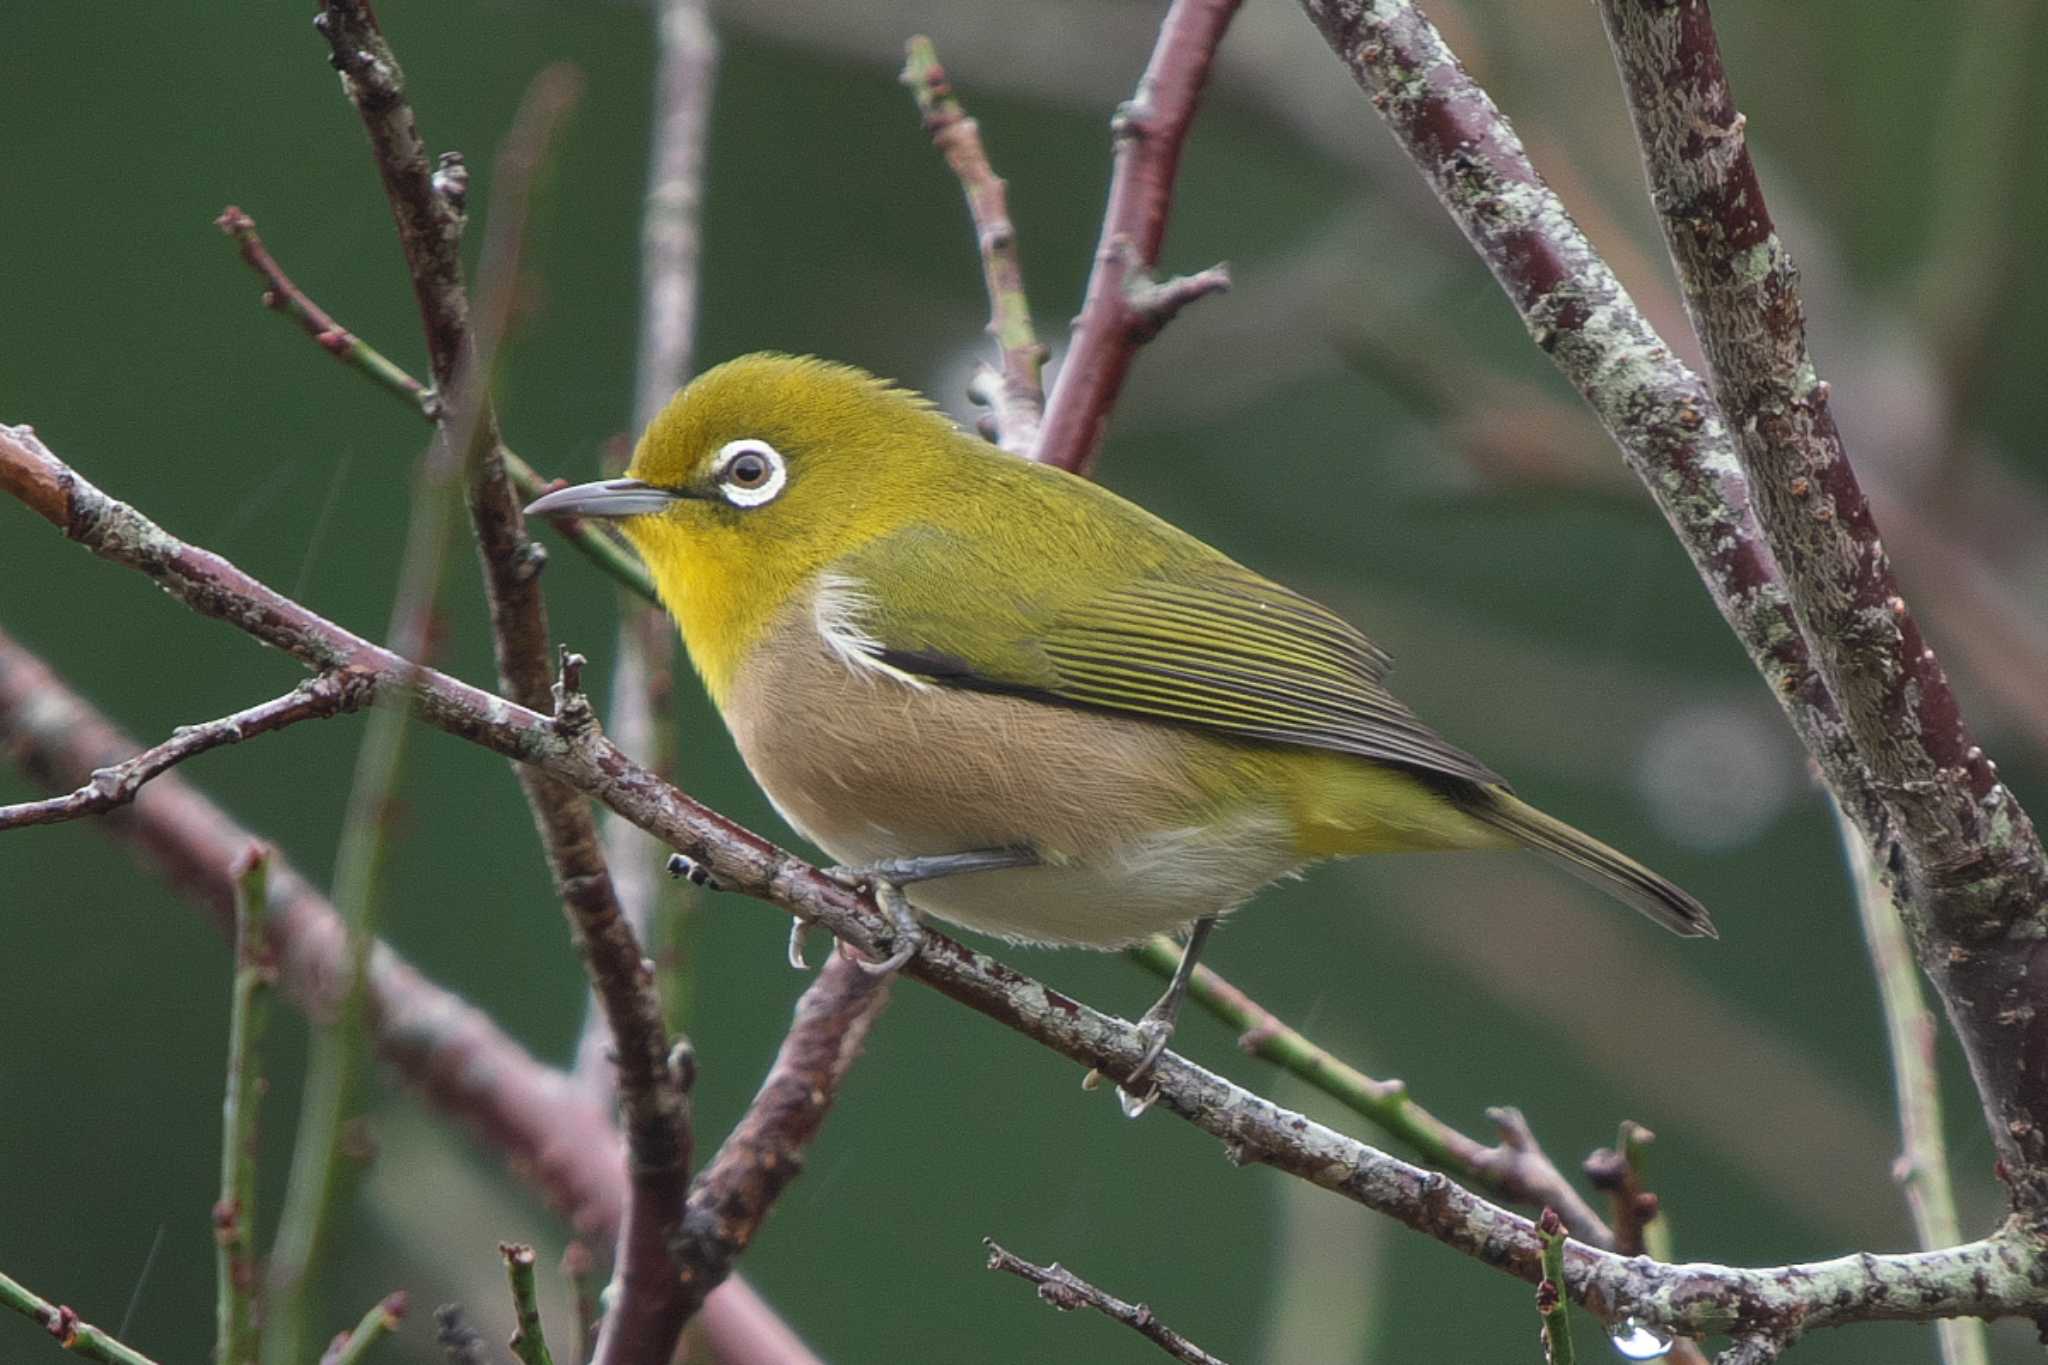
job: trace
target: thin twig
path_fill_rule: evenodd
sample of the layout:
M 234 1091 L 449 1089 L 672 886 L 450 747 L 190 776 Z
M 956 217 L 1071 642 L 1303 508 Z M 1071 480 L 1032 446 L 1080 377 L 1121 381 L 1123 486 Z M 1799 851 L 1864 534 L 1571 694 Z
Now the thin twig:
M 1564 1295 L 1564 1247 L 1567 1239 L 1564 1225 L 1553 1209 L 1545 1208 L 1537 1224 L 1544 1244 L 1541 1258 L 1542 1276 L 1535 1291 L 1536 1307 L 1542 1321 L 1541 1337 L 1548 1365 L 1576 1365 L 1571 1331 L 1569 1302 Z
M 401 1290 L 389 1294 L 369 1309 L 353 1329 L 336 1335 L 320 1358 L 319 1365 L 361 1365 L 376 1344 L 396 1330 L 408 1310 L 409 1305 L 407 1293 Z
M 499 1249 L 507 1271 L 508 1283 L 515 1310 L 515 1330 L 508 1344 L 514 1356 L 526 1365 L 553 1365 L 552 1356 L 547 1345 L 541 1323 L 535 1283 L 535 1251 L 530 1245 L 501 1243 Z
M 1228 286 L 1228 274 L 1221 265 L 1184 280 L 1156 280 L 1180 157 L 1217 49 L 1242 0 L 1174 0 L 1133 98 L 1113 118 L 1114 170 L 1095 258 L 1071 344 L 1048 398 L 1036 458 L 1084 475 L 1092 469 L 1113 408 L 1138 347 L 1185 303 Z
M 1615 1147 L 1595 1150 L 1581 1166 L 1590 1184 L 1609 1195 L 1613 1207 L 1614 1249 L 1622 1255 L 1648 1254 L 1659 1260 L 1669 1260 L 1669 1246 L 1653 1245 L 1664 1226 L 1657 1221 L 1660 1208 L 1658 1197 L 1643 1186 L 1641 1167 L 1644 1148 L 1655 1139 L 1653 1131 L 1626 1119 L 1619 1127 Z
M 2048 980 L 2032 969 L 2035 948 L 2048 927 L 2048 857 L 2029 819 L 1972 736 L 1948 681 L 1897 584 L 1806 345 L 1804 312 L 1789 255 L 1777 235 L 1747 145 L 1705 0 L 1601 0 L 1600 9 L 1621 72 L 1660 223 L 1774 556 L 1791 588 L 1794 612 L 1880 800 L 1881 812 L 1864 810 L 1852 783 L 1817 750 L 1827 779 L 1893 883 L 1923 966 L 1937 982 L 1981 1086 L 1993 1141 L 2017 1206 L 2048 1209 L 2048 1079 L 2033 1061 L 2041 1045 L 2029 1018 L 2048 1018 Z
M 296 324 L 322 347 L 344 363 L 357 367 L 374 381 L 426 411 L 434 406 L 433 392 L 336 321 L 289 279 L 271 256 L 256 229 L 255 221 L 238 206 L 228 205 L 214 224 L 236 243 L 242 260 L 267 282 L 262 304 Z
M 1891 1174 L 1903 1191 L 1919 1245 L 1925 1250 L 1953 1244 L 1961 1238 L 1944 1138 L 1936 1049 L 1938 1022 L 1924 1002 L 1920 976 L 1900 913 L 1872 865 L 1861 835 L 1836 807 L 1835 812 L 1858 914 L 1875 977 L 1889 1048 L 1902 1147 Z M 1938 1324 L 1944 1365 L 1986 1365 L 1988 1344 L 1982 1320 L 1958 1319 Z
M 571 1240 L 565 1248 L 560 1269 L 570 1286 L 570 1298 L 573 1309 L 572 1365 L 589 1365 L 601 1318 L 601 1310 L 595 1258 L 587 1245 L 579 1240 Z
M 804 1168 L 805 1154 L 835 1102 L 841 1084 L 889 996 L 889 978 L 867 972 L 859 961 L 835 952 L 797 1002 L 792 1024 L 754 1100 L 692 1185 L 682 1228 L 670 1247 L 683 1295 L 685 1317 L 728 1275 L 736 1258 L 750 1243 L 772 1204 Z
M 376 678 L 378 703 L 409 706 L 425 723 L 537 768 L 634 820 L 734 891 L 772 902 L 793 916 L 814 921 L 872 956 L 893 930 L 871 901 L 662 782 L 611 745 L 588 722 L 572 727 L 430 669 L 420 669 L 265 587 L 216 554 L 181 541 L 63 465 L 25 428 L 0 428 L 0 487 L 100 557 L 145 570 L 170 596 L 288 652 L 311 668 L 356 667 Z M 2044 1253 L 2032 1224 L 2016 1219 L 1988 1238 L 1935 1252 L 1852 1255 L 1800 1265 L 1747 1270 L 1708 1264 L 1659 1265 L 1568 1242 L 1565 1285 L 1572 1298 L 1608 1321 L 1630 1315 L 1686 1335 L 1872 1320 L 1930 1320 L 1954 1315 L 2002 1316 L 2048 1309 L 2048 1289 L 2035 1269 Z M 1147 1080 L 1160 1091 L 1154 1108 L 1177 1115 L 1220 1140 L 1237 1162 L 1266 1164 L 1353 1200 L 1532 1284 L 1540 1275 L 1540 1242 L 1530 1221 L 1477 1197 L 1441 1175 L 1414 1167 L 1288 1111 L 1168 1051 Z M 1071 1060 L 1123 1082 L 1149 1051 L 1138 1028 L 1080 1004 L 929 929 L 904 972 Z M 735 1188 L 748 1193 L 780 1189 L 773 1172 L 741 1171 Z M 731 1227 L 749 1230 L 759 1202 L 749 1197 Z M 709 1265 L 730 1255 L 715 1247 L 684 1262 Z M 814 1103 L 808 1092 L 790 1097 L 800 1111 Z M 712 1242 L 727 1219 L 712 1217 Z
M 585 1236 L 609 1240 L 619 1226 L 624 1202 L 624 1165 L 610 1117 L 561 1074 L 537 1061 L 482 1011 L 423 977 L 381 942 L 373 947 L 368 975 L 370 1026 L 381 1057 L 431 1108 L 459 1122 Z M 152 785 L 145 799 L 94 828 L 129 842 L 151 869 L 208 911 L 220 929 L 234 932 L 234 885 L 227 869 L 256 839 L 173 772 Z M 0 749 L 45 785 L 62 786 L 136 747 L 30 654 L 0 631 Z M 314 1015 L 331 1014 L 348 947 L 334 908 L 278 854 L 270 859 L 270 937 L 286 997 Z M 721 1345 L 719 1359 L 818 1365 L 815 1359 L 737 1275 L 713 1293 L 700 1316 L 707 1336 Z
M 717 48 L 702 0 L 663 0 L 654 8 L 659 56 L 654 85 L 654 123 L 647 189 L 641 225 L 641 314 L 633 418 L 635 431 L 645 430 L 691 373 L 696 314 L 702 184 Z
M 261 1044 L 267 1027 L 270 993 L 277 977 L 276 956 L 268 936 L 270 848 L 253 842 L 229 872 L 235 886 L 235 958 L 220 1158 L 220 1195 L 213 1212 L 216 1253 L 216 1341 L 214 1358 L 218 1365 L 256 1365 L 260 1340 L 257 1324 L 260 1273 L 256 1249 L 257 1151 L 261 1102 L 268 1084 L 263 1075 Z
M 70 1306 L 52 1304 L 0 1272 L 0 1306 L 36 1321 L 64 1349 L 108 1365 L 156 1365 L 153 1361 L 96 1327 L 83 1321 Z
M 1237 1032 L 1241 1050 L 1274 1063 L 1365 1118 L 1418 1155 L 1427 1164 L 1456 1174 L 1506 1202 L 1560 1209 L 1573 1236 L 1590 1245 L 1612 1248 L 1614 1234 L 1544 1153 L 1518 1111 L 1504 1108 L 1489 1111 L 1502 1138 L 1491 1147 L 1452 1127 L 1417 1103 L 1400 1080 L 1376 1080 L 1326 1051 L 1211 969 L 1198 966 L 1190 985 L 1190 996 Z M 1165 936 L 1156 936 L 1126 953 L 1135 962 L 1168 979 L 1179 964 L 1180 948 Z
M 983 146 L 977 121 L 968 116 L 956 97 L 930 39 L 921 35 L 909 38 L 900 79 L 911 90 L 926 131 L 960 184 L 976 234 L 990 308 L 987 331 L 997 347 L 998 365 L 975 386 L 978 401 L 985 401 L 995 443 L 1014 454 L 1029 455 L 1036 451 L 1045 403 L 1042 372 L 1048 353 L 1035 334 L 1026 292 L 1017 235 L 1009 216 L 1006 183 L 994 172 Z
M 306 334 L 345 362 L 353 362 L 363 351 L 378 356 L 378 366 L 355 365 L 357 370 L 432 426 L 441 413 L 440 399 L 431 388 L 363 343 L 304 294 L 265 248 L 258 263 L 244 250 L 243 257 L 270 285 L 265 301 L 275 292 L 301 302 L 281 315 L 301 323 Z M 551 520 L 551 525 L 597 567 L 649 602 L 658 603 L 658 597 L 643 565 L 616 536 L 600 525 L 570 518 Z M 500 449 L 500 457 L 522 503 L 540 496 L 560 483 L 546 479 L 509 449 Z M 252 219 L 231 206 L 218 221 L 246 227 L 250 239 L 259 242 Z M 345 352 L 328 345 L 327 338 L 336 332 L 350 337 L 354 346 Z
M 329 43 L 345 89 L 362 118 L 389 198 L 423 318 L 437 388 L 459 394 L 462 376 L 475 374 L 474 415 L 483 456 L 470 464 L 469 498 L 491 609 L 493 642 L 502 686 L 511 700 L 526 708 L 547 707 L 554 681 L 546 608 L 535 573 L 538 547 L 526 536 L 519 501 L 507 475 L 495 419 L 478 363 L 510 310 L 522 216 L 551 135 L 574 96 L 574 85 L 557 69 L 542 73 L 500 160 L 486 262 L 497 261 L 490 281 L 503 301 L 484 312 L 484 335 L 472 338 L 460 262 L 461 205 L 430 170 L 390 45 L 365 0 L 325 0 L 317 23 Z M 614 1036 L 622 1117 L 635 1180 L 682 1181 L 688 1137 L 684 1098 L 669 1064 L 667 1031 L 637 937 L 620 909 L 591 810 L 582 795 L 523 764 L 517 770 L 589 978 L 602 1000 Z
M 133 801 L 143 785 L 191 757 L 306 720 L 325 718 L 360 709 L 368 700 L 358 681 L 342 674 L 322 673 L 306 680 L 286 694 L 216 719 L 175 729 L 170 738 L 116 764 L 95 771 L 88 782 L 66 795 L 0 807 L 0 831 L 24 826 L 54 823 L 109 811 Z
M 1109 1294 L 1056 1263 L 1044 1267 L 1019 1258 L 990 1238 L 983 1238 L 988 1254 L 987 1269 L 1013 1274 L 1037 1286 L 1039 1299 L 1063 1312 L 1089 1307 L 1139 1333 L 1174 1359 L 1196 1365 L 1226 1365 L 1218 1358 L 1161 1322 L 1147 1305 L 1129 1303 Z

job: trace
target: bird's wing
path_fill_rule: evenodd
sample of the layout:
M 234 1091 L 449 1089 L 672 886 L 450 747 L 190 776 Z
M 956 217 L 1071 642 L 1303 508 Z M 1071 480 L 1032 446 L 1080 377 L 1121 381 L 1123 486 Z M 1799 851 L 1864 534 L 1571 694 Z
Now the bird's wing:
M 1211 551 L 1139 557 L 1152 562 L 1122 566 L 1112 587 L 1090 588 L 1054 569 L 1052 586 L 1024 586 L 974 552 L 965 539 L 925 530 L 912 541 L 884 541 L 842 563 L 843 581 L 857 606 L 858 627 L 843 639 L 887 667 L 927 683 L 1128 714 L 1253 740 L 1338 751 L 1486 784 L 1503 784 L 1498 775 L 1436 734 L 1383 687 L 1390 658 L 1365 636 L 1326 608 Z

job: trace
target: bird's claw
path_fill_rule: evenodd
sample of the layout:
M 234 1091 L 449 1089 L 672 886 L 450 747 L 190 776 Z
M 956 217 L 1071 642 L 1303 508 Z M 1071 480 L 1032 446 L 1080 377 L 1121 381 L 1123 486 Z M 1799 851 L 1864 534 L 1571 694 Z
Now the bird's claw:
M 1118 1083 L 1117 1097 L 1120 1108 L 1126 1117 L 1134 1119 L 1143 1115 L 1162 1094 L 1158 1085 L 1145 1086 L 1159 1058 L 1163 1055 L 1174 1031 L 1173 1022 L 1148 1012 L 1135 1027 L 1146 1043 L 1145 1051 L 1126 1079 Z M 1085 1090 L 1097 1090 L 1107 1077 L 1100 1069 L 1092 1069 L 1084 1075 L 1082 1085 Z
M 900 885 L 887 875 L 898 865 L 885 863 L 871 866 L 833 866 L 822 869 L 824 875 L 850 891 L 870 890 L 876 904 L 890 923 L 892 934 L 886 941 L 890 949 L 887 956 L 878 960 L 858 956 L 855 961 L 865 971 L 874 975 L 885 975 L 898 971 L 917 955 L 923 941 L 923 931 Z

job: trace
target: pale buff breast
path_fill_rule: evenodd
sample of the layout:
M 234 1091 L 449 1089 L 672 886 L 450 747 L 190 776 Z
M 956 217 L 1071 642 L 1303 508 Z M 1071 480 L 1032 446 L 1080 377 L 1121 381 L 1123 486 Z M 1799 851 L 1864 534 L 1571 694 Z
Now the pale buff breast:
M 1242 808 L 1221 815 L 1203 804 L 1188 769 L 1200 739 L 1167 727 L 1011 697 L 916 684 L 833 648 L 815 626 L 818 615 L 807 601 L 742 664 L 726 701 L 725 718 L 756 780 L 793 827 L 842 864 L 1023 845 L 1040 852 L 1042 867 L 946 877 L 906 888 L 912 905 L 939 918 L 1018 941 L 1117 947 L 1231 908 L 1299 863 L 1281 811 Z

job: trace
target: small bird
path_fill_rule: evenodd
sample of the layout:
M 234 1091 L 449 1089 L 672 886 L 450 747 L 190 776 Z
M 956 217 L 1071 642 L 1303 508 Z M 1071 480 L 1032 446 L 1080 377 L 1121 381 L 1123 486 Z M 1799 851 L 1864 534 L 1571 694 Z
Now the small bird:
M 1117 949 L 1166 931 L 1188 935 L 1172 985 L 1141 1021 L 1149 1047 L 1127 1098 L 1164 1048 L 1209 928 L 1268 882 L 1322 859 L 1379 852 L 1532 849 L 1682 936 L 1716 936 L 1697 900 L 1637 862 L 1518 799 L 1496 772 L 1441 738 L 1384 688 L 1390 658 L 1342 618 L 1090 481 L 1004 452 L 958 429 L 926 400 L 860 370 L 811 358 L 757 353 L 709 369 L 675 397 L 642 437 L 624 478 L 562 488 L 533 502 L 528 514 L 613 519 L 642 557 L 751 773 L 790 826 L 841 863 L 841 880 L 870 886 L 894 925 L 886 971 L 916 953 L 919 912 L 1019 943 Z

